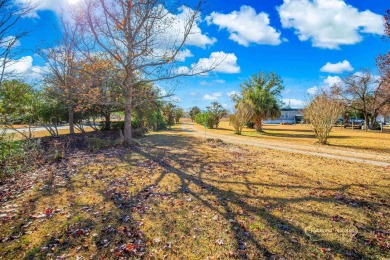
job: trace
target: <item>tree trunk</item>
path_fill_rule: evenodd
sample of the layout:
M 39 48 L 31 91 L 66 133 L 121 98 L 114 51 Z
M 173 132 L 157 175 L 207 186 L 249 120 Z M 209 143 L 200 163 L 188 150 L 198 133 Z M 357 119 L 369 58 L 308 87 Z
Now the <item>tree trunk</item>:
M 132 145 L 132 128 L 131 124 L 132 116 L 132 93 L 133 91 L 132 86 L 128 86 L 126 92 L 125 114 L 124 123 L 124 143 L 127 145 Z
M 368 131 L 369 123 L 369 119 L 367 114 L 364 115 L 365 121 L 365 131 Z
M 375 113 L 374 112 L 370 118 L 370 129 L 374 129 L 375 124 L 376 122 L 377 114 Z
M 262 126 L 262 119 L 260 118 L 256 118 L 255 121 L 255 128 L 257 132 L 261 132 L 263 131 Z
M 111 126 L 110 115 L 110 111 L 106 111 L 108 112 L 104 114 L 105 120 L 105 128 L 106 130 L 110 130 Z
M 68 105 L 69 123 L 69 128 L 70 134 L 74 134 L 75 133 L 74 128 L 74 112 L 73 107 L 72 105 Z

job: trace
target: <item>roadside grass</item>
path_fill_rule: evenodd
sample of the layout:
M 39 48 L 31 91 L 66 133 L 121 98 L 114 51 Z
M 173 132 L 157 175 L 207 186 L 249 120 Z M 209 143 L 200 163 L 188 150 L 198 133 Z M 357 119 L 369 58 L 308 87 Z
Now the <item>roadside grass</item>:
M 36 131 L 33 131 L 32 136 L 34 138 L 38 138 L 50 136 L 50 133 L 46 130 L 40 130 Z M 18 133 L 10 133 L 12 134 L 7 134 L 8 136 L 12 136 L 14 140 L 19 140 L 24 138 L 22 134 Z M 58 131 L 59 135 L 65 135 L 69 134 L 69 129 L 59 129 Z M 85 127 L 85 132 L 90 132 L 95 131 L 93 128 L 89 127 Z M 81 133 L 79 130 L 75 129 L 75 133 Z
M 364 151 L 383 153 L 390 153 L 390 128 L 385 127 L 383 133 L 378 131 L 370 131 L 346 129 L 339 127 L 334 127 L 328 140 L 329 146 L 337 148 L 349 148 Z M 254 129 L 244 128 L 242 136 L 257 138 L 263 140 L 289 143 L 307 145 L 317 145 L 317 140 L 309 125 L 264 125 L 264 131 L 261 133 L 256 132 Z M 208 132 L 226 135 L 233 135 L 235 136 L 233 127 L 226 121 L 222 121 L 220 124 L 218 129 L 207 129 Z M 203 126 L 194 123 L 194 128 L 205 131 Z
M 33 258 L 76 257 L 109 259 L 113 258 L 184 259 L 217 259 L 238 258 L 261 259 L 273 257 L 293 259 L 318 258 L 359 258 L 376 259 L 389 257 L 390 169 L 317 157 L 244 146 L 230 145 L 214 140 L 205 141 L 182 132 L 176 126 L 172 130 L 154 133 L 139 140 L 142 145 L 133 149 L 114 147 L 98 151 L 80 150 L 60 161 L 50 163 L 28 176 L 26 180 L 31 186 L 20 194 L 8 195 L 1 190 L 1 209 L 15 215 L 8 219 L 3 217 L 0 229 L 0 258 L 12 259 Z

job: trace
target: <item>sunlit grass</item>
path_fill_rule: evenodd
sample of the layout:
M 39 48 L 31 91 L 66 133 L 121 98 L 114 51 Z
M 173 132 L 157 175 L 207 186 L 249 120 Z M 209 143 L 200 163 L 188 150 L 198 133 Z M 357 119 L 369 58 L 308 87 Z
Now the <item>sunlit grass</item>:
M 17 203 L 19 212 L 15 218 L 2 223 L 0 231 L 3 239 L 17 233 L 15 227 L 23 234 L 11 241 L 3 242 L 0 251 L 0 257 L 10 258 L 67 256 L 71 258 L 78 256 L 88 258 L 96 256 L 107 258 L 132 256 L 158 259 L 167 258 L 171 259 L 240 258 L 259 259 L 272 256 L 288 258 L 370 258 L 389 257 L 385 231 L 390 229 L 388 221 L 390 189 L 389 169 L 329 159 L 244 146 L 235 146 L 191 137 L 180 131 L 177 126 L 171 131 L 155 133 L 140 140 L 142 148 L 138 150 L 130 150 L 122 148 L 108 149 L 93 154 L 81 153 L 66 161 L 49 165 L 42 171 L 47 173 L 30 193 L 26 193 L 8 204 Z M 30 219 L 34 215 L 44 213 L 48 207 L 59 210 L 52 218 Z M 335 231 L 319 235 L 315 239 L 307 234 L 307 230 L 316 228 Z M 354 234 L 337 235 L 336 230 L 353 230 Z M 123 246 L 134 249 L 132 254 L 119 248 Z M 26 228 L 19 228 L 31 221 L 31 225 Z M 78 229 L 86 231 L 77 235 Z M 139 243 L 143 249 L 135 247 Z
M 346 129 L 339 127 L 333 127 L 329 140 L 329 146 L 332 146 L 336 148 L 349 148 L 374 152 L 386 153 L 390 153 L 390 129 L 386 126 L 383 133 L 378 131 L 369 131 Z M 244 128 L 242 135 L 243 136 L 256 138 L 256 140 L 264 140 L 306 145 L 317 145 L 317 140 L 309 125 L 304 125 L 298 124 L 296 125 L 265 125 L 263 133 L 257 133 L 254 129 Z M 235 136 L 232 125 L 231 127 L 226 120 L 221 122 L 218 129 L 207 129 L 206 132 Z M 196 129 L 204 131 L 204 127 L 195 123 Z

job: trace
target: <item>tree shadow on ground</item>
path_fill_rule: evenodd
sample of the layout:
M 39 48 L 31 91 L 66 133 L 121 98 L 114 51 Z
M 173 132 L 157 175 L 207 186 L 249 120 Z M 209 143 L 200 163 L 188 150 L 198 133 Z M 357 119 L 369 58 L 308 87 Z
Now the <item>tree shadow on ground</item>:
M 350 207 L 355 207 L 353 205 L 359 205 L 359 207 L 367 207 L 371 210 L 390 206 L 383 203 L 373 203 L 369 201 L 359 200 L 354 200 L 346 198 L 317 198 L 313 196 L 303 196 L 299 198 L 293 198 L 289 199 L 273 197 L 248 196 L 229 190 L 225 190 L 211 183 L 209 179 L 203 177 L 201 172 L 205 171 L 204 167 L 200 168 L 198 175 L 186 171 L 186 166 L 178 168 L 169 163 L 164 162 L 168 158 L 179 163 L 186 165 L 190 168 L 199 161 L 198 156 L 201 151 L 195 150 L 191 151 L 189 144 L 193 144 L 194 141 L 189 142 L 190 138 L 179 136 L 170 136 L 158 137 L 154 136 L 148 145 L 136 150 L 137 153 L 148 159 L 160 164 L 168 173 L 176 175 L 180 179 L 181 185 L 181 189 L 177 192 L 189 193 L 206 207 L 213 211 L 222 215 L 230 224 L 230 230 L 234 233 L 236 249 L 235 250 L 239 256 L 244 258 L 249 257 L 246 253 L 247 244 L 253 244 L 258 251 L 258 256 L 266 258 L 288 256 L 292 257 L 298 255 L 302 249 L 300 245 L 291 240 L 292 236 L 308 241 L 311 239 L 303 228 L 288 221 L 272 214 L 265 208 L 252 205 L 245 201 L 247 198 L 273 200 L 276 204 L 288 205 L 292 203 L 312 201 L 327 204 L 334 203 Z M 232 210 L 231 205 L 241 208 L 242 212 L 246 212 L 258 216 L 266 222 L 268 226 L 274 227 L 278 234 L 285 239 L 284 246 L 287 247 L 289 252 L 284 251 L 284 254 L 279 255 L 275 249 L 265 247 L 262 243 L 251 231 L 240 225 L 238 220 L 239 214 Z M 344 255 L 360 258 L 369 256 L 353 247 L 342 244 L 337 242 L 322 239 L 309 242 L 321 248 L 328 248 Z M 217 208 L 200 194 L 191 189 L 189 184 L 194 185 L 201 189 L 206 190 L 218 197 L 220 204 L 223 208 L 223 211 Z M 160 153 L 159 148 L 167 146 L 178 149 L 186 149 L 188 153 L 184 161 L 180 154 L 172 154 Z M 349 186 L 342 186 L 338 188 L 325 188 L 325 190 L 331 190 L 338 191 L 350 188 Z M 258 183 L 259 186 L 272 186 L 278 188 L 282 187 L 279 185 Z M 300 189 L 313 189 L 313 186 L 301 186 Z M 314 213 L 323 217 L 332 218 L 330 215 Z M 162 177 L 152 185 L 159 185 Z M 246 186 L 255 184 L 245 181 Z M 217 182 L 224 183 L 224 181 L 218 181 Z M 295 188 L 287 186 L 286 188 Z
M 367 238 L 358 234 L 352 237 L 353 243 L 342 243 L 311 234 L 304 228 L 306 220 L 292 221 L 283 215 L 277 215 L 273 210 L 278 208 L 289 210 L 297 203 L 316 203 L 366 211 L 368 217 L 376 212 L 388 211 L 390 205 L 386 202 L 371 201 L 369 197 L 357 198 L 345 191 L 354 188 L 364 189 L 387 188 L 378 184 L 355 184 L 323 186 L 308 179 L 302 184 L 285 184 L 270 180 L 254 181 L 248 178 L 247 172 L 241 170 L 237 173 L 234 167 L 235 162 L 241 163 L 240 149 L 230 149 L 223 143 L 208 143 L 196 138 L 182 135 L 182 131 L 173 129 L 169 132 L 157 133 L 138 140 L 143 145 L 131 149 L 123 148 L 111 148 L 94 153 L 80 154 L 92 158 L 86 165 L 101 163 L 106 174 L 79 173 L 79 184 L 70 176 L 60 175 L 63 170 L 72 166 L 70 161 L 64 161 L 55 165 L 57 175 L 49 176 L 47 183 L 51 190 L 42 189 L 38 195 L 51 201 L 62 194 L 60 190 L 65 188 L 71 192 L 77 193 L 81 186 L 88 186 L 99 183 L 93 192 L 103 200 L 95 205 L 89 205 L 86 213 L 81 214 L 83 218 L 69 222 L 68 226 L 63 228 L 62 234 L 46 238 L 38 245 L 28 252 L 27 259 L 42 256 L 42 248 L 54 248 L 55 255 L 60 256 L 64 252 L 89 252 L 90 248 L 84 248 L 86 232 L 96 232 L 92 239 L 95 250 L 94 257 L 101 256 L 112 258 L 138 258 L 146 256 L 151 238 L 142 233 L 142 222 L 139 216 L 147 216 L 153 199 L 160 198 L 153 205 L 158 208 L 160 202 L 172 197 L 177 198 L 190 196 L 207 210 L 219 216 L 226 222 L 234 240 L 230 257 L 248 259 L 308 258 L 315 257 L 372 258 L 371 251 L 362 249 L 367 246 Z M 339 223 L 346 220 L 337 215 L 331 215 L 325 211 L 319 212 L 306 208 L 297 208 L 303 217 L 319 218 Z M 299 196 L 283 197 L 265 193 L 252 193 L 257 189 L 275 189 L 289 191 L 293 190 Z M 175 176 L 178 180 L 170 192 L 159 192 L 158 188 L 168 176 Z M 157 171 L 157 177 L 148 182 L 139 181 L 148 175 L 141 171 L 140 175 L 134 175 L 133 169 L 138 170 L 148 164 L 151 172 Z M 259 219 L 265 225 L 265 229 L 252 229 L 242 222 L 243 217 L 250 219 Z M 155 218 L 164 223 L 169 223 L 170 215 L 161 210 Z M 271 246 L 262 236 L 266 229 L 276 242 Z M 216 167 L 225 167 L 227 172 L 224 177 L 216 178 Z M 129 192 L 131 178 L 138 178 L 135 192 Z M 370 241 L 370 246 L 378 252 L 385 252 L 380 245 Z M 276 170 L 283 177 L 285 173 L 292 178 L 300 178 L 299 174 L 286 173 L 281 170 Z M 122 166 L 110 166 L 106 159 L 121 162 Z M 215 161 L 213 152 L 226 154 Z M 123 170 L 123 175 L 108 175 L 119 169 Z M 242 187 L 245 191 L 229 188 L 229 184 Z M 55 183 L 59 176 L 65 180 L 59 186 Z M 84 205 L 78 205 L 72 211 L 81 211 Z M 170 227 L 162 226 L 166 234 L 171 231 Z M 236 161 L 231 161 L 229 154 L 235 154 Z M 169 255 L 167 251 L 167 256 L 178 257 L 177 253 L 173 252 Z M 363 228 L 376 233 L 372 226 Z M 316 252 L 313 247 L 320 248 L 323 252 Z M 166 245 L 164 250 L 169 250 L 170 246 Z M 94 215 L 95 209 L 100 214 Z M 238 174 L 236 179 L 230 178 Z M 89 180 L 89 175 L 95 178 Z

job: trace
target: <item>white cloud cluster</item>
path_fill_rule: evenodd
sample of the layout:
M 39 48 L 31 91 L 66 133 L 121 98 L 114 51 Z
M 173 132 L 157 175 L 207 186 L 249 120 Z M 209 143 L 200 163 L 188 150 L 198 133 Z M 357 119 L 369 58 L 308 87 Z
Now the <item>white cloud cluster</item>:
M 311 95 L 315 95 L 319 92 L 319 88 L 317 86 L 313 86 L 312 88 L 307 89 L 307 93 Z
M 7 63 L 5 70 L 5 75 L 9 75 L 11 77 L 17 77 L 22 78 L 28 81 L 37 79 L 41 77 L 42 77 L 42 75 L 48 71 L 48 67 L 46 66 L 34 66 L 33 63 L 33 58 L 30 56 L 26 56 L 16 60 L 8 60 Z M 4 60 L 0 58 L 0 64 L 2 64 Z
M 220 92 L 216 92 L 209 94 L 205 94 L 203 97 L 203 99 L 208 100 L 212 100 L 210 101 L 218 100 L 221 96 L 222 98 L 222 93 Z
M 164 19 L 163 23 L 164 23 L 163 27 L 167 25 L 166 30 L 164 34 L 165 41 L 169 42 L 173 40 L 179 43 L 183 40 L 184 31 L 188 24 L 188 19 L 194 14 L 194 10 L 188 7 L 182 6 L 178 9 L 179 13 L 177 14 L 167 13 Z M 216 38 L 207 36 L 206 34 L 203 34 L 198 24 L 201 22 L 201 15 L 199 12 L 195 21 L 192 26 L 191 30 L 186 40 L 186 45 L 197 46 L 197 47 L 206 48 L 206 47 L 214 44 L 217 40 Z
M 209 58 L 201 58 L 197 63 L 193 63 L 190 67 L 182 66 L 177 69 L 175 73 L 182 74 L 197 74 L 201 73 L 203 74 L 207 74 L 207 71 L 211 70 L 215 72 L 230 74 L 240 73 L 240 68 L 237 63 L 237 58 L 234 53 L 225 53 L 222 51 L 219 52 L 212 52 Z
M 324 86 L 327 87 L 331 87 L 335 85 L 338 85 L 342 83 L 342 79 L 338 76 L 327 76 L 329 77 L 325 78 L 323 82 L 324 82 Z
M 224 14 L 216 12 L 211 13 L 206 19 L 209 24 L 213 23 L 221 29 L 227 29 L 230 34 L 230 39 L 245 47 L 252 43 L 257 44 L 279 45 L 281 43 L 280 34 L 276 29 L 270 26 L 270 20 L 268 14 L 262 12 L 257 14 L 255 9 L 249 6 L 243 5 L 239 11 L 234 11 L 229 14 Z
M 182 6 L 178 8 L 179 13 L 175 14 L 168 12 L 168 10 L 164 10 L 166 13 L 162 22 L 164 24 L 160 27 L 165 29 L 164 36 L 162 40 L 172 44 L 173 41 L 179 44 L 183 39 L 184 31 L 188 24 L 189 17 L 192 17 L 194 10 L 188 7 Z M 38 18 L 38 11 L 49 10 L 54 12 L 58 15 L 64 14 L 67 18 L 70 12 L 78 7 L 78 6 L 83 4 L 86 0 L 55 0 L 57 1 L 49 0 L 15 0 L 15 3 L 24 6 L 31 4 L 37 7 L 27 16 Z M 198 13 L 196 19 L 186 40 L 186 45 L 196 46 L 198 47 L 205 48 L 210 45 L 213 45 L 217 40 L 216 38 L 207 36 L 206 34 L 203 34 L 198 24 L 202 22 L 200 13 Z
M 368 33 L 381 35 L 384 33 L 383 20 L 382 16 L 374 13 L 368 10 L 360 12 L 357 8 L 347 4 L 342 0 L 285 0 L 278 10 L 283 28 L 294 28 L 296 33 L 301 41 L 312 40 L 313 46 L 323 48 L 334 49 L 338 49 L 340 45 L 349 45 L 357 43 L 362 40 L 361 33 Z
M 344 61 L 333 64 L 329 62 L 326 63 L 320 70 L 321 72 L 325 72 L 339 74 L 347 71 L 349 72 L 354 70 L 349 61 L 345 60 Z
M 326 91 L 330 90 L 330 88 L 336 85 L 338 85 L 342 83 L 342 79 L 338 76 L 329 76 L 327 77 L 326 77 L 320 85 L 321 86 L 314 86 L 308 89 L 307 88 L 307 93 L 311 95 L 314 95 L 321 91 Z
M 49 10 L 54 12 L 57 14 L 59 14 L 68 9 L 74 7 L 74 5 L 83 0 L 75 1 L 77 0 L 55 0 L 57 1 L 49 0 L 14 0 L 15 3 L 19 5 L 24 6 L 30 5 L 34 7 L 35 7 L 32 12 L 31 12 L 26 16 L 34 18 L 39 18 L 38 12 L 40 11 Z

